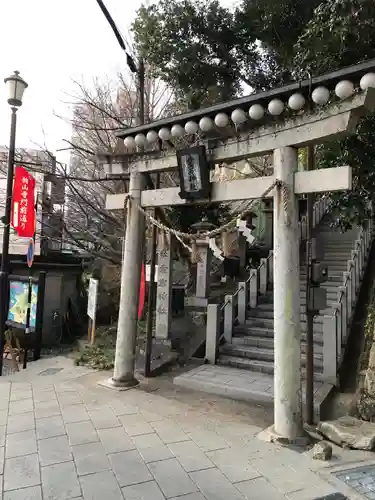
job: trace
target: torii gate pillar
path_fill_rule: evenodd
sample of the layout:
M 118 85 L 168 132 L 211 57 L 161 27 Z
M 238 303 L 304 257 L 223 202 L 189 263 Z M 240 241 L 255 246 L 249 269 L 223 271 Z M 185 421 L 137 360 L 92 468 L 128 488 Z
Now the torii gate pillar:
M 275 358 L 274 367 L 274 429 L 276 434 L 293 439 L 302 435 L 303 430 L 302 421 L 301 379 L 301 361 L 300 354 L 301 342 L 300 319 L 300 283 L 299 260 L 299 245 L 297 200 L 294 190 L 294 175 L 297 170 L 297 149 L 290 147 L 286 147 L 274 150 L 274 172 L 275 178 L 284 182 L 283 187 L 276 187 L 274 197 L 274 354 Z

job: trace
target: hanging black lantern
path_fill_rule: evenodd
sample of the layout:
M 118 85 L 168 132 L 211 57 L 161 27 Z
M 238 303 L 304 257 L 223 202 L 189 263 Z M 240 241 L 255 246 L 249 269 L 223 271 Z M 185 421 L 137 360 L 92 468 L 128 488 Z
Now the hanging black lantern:
M 204 199 L 209 198 L 211 185 L 209 176 L 210 172 L 209 165 L 207 159 L 205 146 L 202 145 L 179 150 L 176 152 L 180 179 L 180 186 L 181 190 L 179 196 L 183 199 L 189 200 Z

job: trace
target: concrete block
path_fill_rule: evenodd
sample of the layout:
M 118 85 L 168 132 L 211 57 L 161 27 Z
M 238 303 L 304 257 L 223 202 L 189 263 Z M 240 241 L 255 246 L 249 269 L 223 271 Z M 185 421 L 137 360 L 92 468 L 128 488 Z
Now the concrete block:
M 167 447 L 156 433 L 152 434 L 147 434 L 133 437 L 133 441 L 138 451 L 146 463 L 162 460 L 166 459 L 173 458 L 173 455 L 169 448 Z
M 24 457 L 10 458 L 5 460 L 4 483 L 4 491 L 39 485 L 41 481 L 40 478 L 40 468 L 37 454 L 22 456 Z
M 201 449 L 192 441 L 184 441 L 186 442 L 181 442 L 169 444 L 169 448 L 182 466 L 186 472 L 192 472 L 196 471 L 211 468 L 215 466 L 211 461 Z
M 101 443 L 91 443 L 71 447 L 77 468 L 78 475 L 92 474 L 98 472 L 110 470 L 110 465 L 103 446 Z
M 89 415 L 96 429 L 105 429 L 117 427 L 121 426 L 120 422 L 110 407 L 103 407 L 97 410 L 90 410 Z
M 149 467 L 154 477 L 162 491 L 167 498 L 185 495 L 198 491 L 199 490 L 176 459 L 171 459 L 169 460 L 165 460 L 149 464 Z
M 98 430 L 98 434 L 101 441 L 107 454 L 128 451 L 135 449 L 135 446 L 133 442 L 122 427 L 117 427 L 112 429 L 102 429 Z
M 197 485 L 205 497 L 210 498 L 214 498 L 217 500 L 243 500 L 243 497 L 239 491 L 217 468 L 205 470 L 191 473 L 190 476 Z M 265 498 L 274 498 L 272 497 L 262 497 Z M 249 494 L 248 498 L 252 498 Z
M 42 487 L 44 500 L 59 500 L 76 497 L 81 494 L 81 490 L 76 471 L 74 461 L 63 463 L 42 467 L 41 473 L 42 477 Z
M 42 492 L 40 486 L 31 487 L 25 488 L 9 491 L 4 493 L 4 500 L 42 500 Z
M 67 436 L 61 436 L 57 437 L 49 438 L 38 441 L 39 454 L 40 462 L 42 466 L 52 465 L 54 464 L 72 460 L 72 458 Z
M 43 439 L 65 435 L 66 432 L 63 421 L 61 416 L 56 416 L 48 418 L 44 418 L 36 420 L 36 429 L 37 439 Z
M 90 418 L 85 407 L 82 403 L 77 405 L 68 406 L 62 409 L 63 421 L 64 419 L 65 424 L 70 423 L 78 422 L 91 419 Z
M 125 500 L 147 500 L 145 499 L 154 500 L 165 500 L 165 498 L 156 482 L 154 481 L 150 481 L 145 483 L 141 483 L 134 485 L 122 488 L 122 492 Z M 178 500 L 194 500 L 193 498 L 189 499 L 189 496 L 181 497 L 180 496 Z M 201 499 L 195 499 L 196 500 L 205 500 L 202 496 Z
M 37 443 L 35 430 L 31 430 L 13 434 L 9 434 L 6 439 L 6 457 L 8 458 L 17 457 L 25 455 L 33 454 L 37 453 Z
M 144 482 L 151 481 L 152 477 L 145 463 L 137 451 L 133 450 L 134 451 L 123 452 L 109 455 L 112 469 L 120 486 L 122 487 Z M 156 462 L 158 463 L 165 463 L 164 462 Z
M 91 421 L 85 421 L 79 422 L 66 424 L 66 429 L 68 436 L 70 446 L 76 445 L 85 444 L 99 441 L 99 436 Z
M 103 471 L 86 476 L 82 476 L 79 478 L 83 493 L 83 497 L 91 500 L 117 500 L 122 498 L 121 491 L 117 481 L 112 471 Z

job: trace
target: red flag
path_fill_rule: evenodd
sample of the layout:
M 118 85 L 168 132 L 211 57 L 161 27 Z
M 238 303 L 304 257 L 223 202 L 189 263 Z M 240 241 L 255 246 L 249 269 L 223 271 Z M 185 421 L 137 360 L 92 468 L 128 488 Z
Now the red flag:
M 22 166 L 16 166 L 13 188 L 11 224 L 19 236 L 22 237 L 32 238 L 34 236 L 36 225 L 35 202 L 35 188 L 36 182 L 34 177 Z
M 141 272 L 140 291 L 139 299 L 138 316 L 138 320 L 140 320 L 142 316 L 145 300 L 145 290 L 146 286 L 145 275 L 145 267 L 143 262 L 142 264 Z

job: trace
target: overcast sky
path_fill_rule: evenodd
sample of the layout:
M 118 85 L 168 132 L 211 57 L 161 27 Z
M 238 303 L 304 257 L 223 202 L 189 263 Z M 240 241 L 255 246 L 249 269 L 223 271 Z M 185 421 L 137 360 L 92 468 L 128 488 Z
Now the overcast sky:
M 3 83 L 4 79 L 17 69 L 29 85 L 24 94 L 24 103 L 18 112 L 17 147 L 35 147 L 45 143 L 53 151 L 62 146 L 61 139 L 70 137 L 70 130 L 67 124 L 53 116 L 54 111 L 60 115 L 67 115 L 67 107 L 61 102 L 69 100 L 66 94 L 72 93 L 73 87 L 72 79 L 83 80 L 88 83 L 96 76 L 113 76 L 126 65 L 126 60 L 95 0 L 0 0 L 0 17 L 1 21 L 0 38 L 1 55 L 0 60 L 0 145 L 8 145 L 9 137 L 10 109 L 7 103 L 6 87 Z M 105 0 L 106 5 L 121 32 L 125 35 L 138 7 L 142 4 L 142 0 Z M 232 5 L 234 0 L 221 0 L 224 5 Z M 66 156 L 59 158 L 64 161 Z

